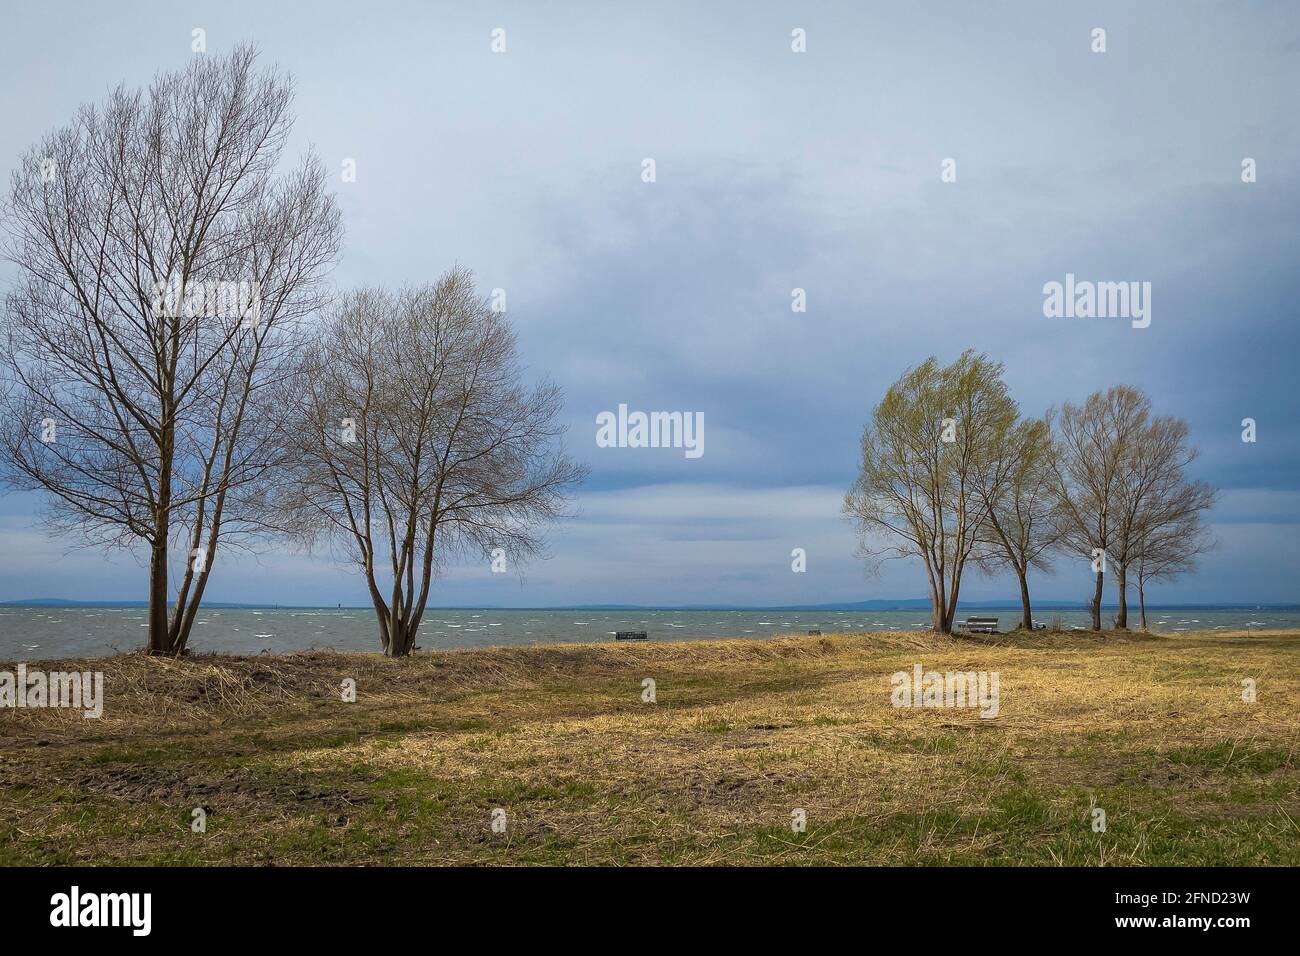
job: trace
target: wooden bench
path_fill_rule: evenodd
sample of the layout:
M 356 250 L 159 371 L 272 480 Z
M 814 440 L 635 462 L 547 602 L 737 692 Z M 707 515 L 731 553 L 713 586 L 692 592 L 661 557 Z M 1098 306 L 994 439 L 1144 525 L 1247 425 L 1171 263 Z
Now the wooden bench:
M 994 634 L 998 633 L 998 628 L 999 618 L 993 617 L 968 617 L 961 626 L 964 631 L 968 633 L 985 633 Z
M 616 631 L 616 640 L 648 640 L 648 634 L 644 631 Z

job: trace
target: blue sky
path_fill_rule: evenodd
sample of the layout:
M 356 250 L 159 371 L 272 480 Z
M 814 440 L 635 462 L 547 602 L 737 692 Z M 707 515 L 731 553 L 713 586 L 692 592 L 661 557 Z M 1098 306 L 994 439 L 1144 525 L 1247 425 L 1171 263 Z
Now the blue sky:
M 1194 473 L 1223 489 L 1211 519 L 1219 546 L 1197 573 L 1157 589 L 1155 601 L 1298 601 L 1300 498 L 1296 387 L 1300 139 L 1293 96 L 1300 87 L 1300 8 L 1285 3 L 1001 4 L 386 4 L 216 4 L 23 4 L 8 10 L 0 45 L 0 174 L 43 132 L 120 81 L 137 86 L 189 59 L 192 29 L 205 28 L 211 53 L 248 39 L 296 78 L 298 121 L 290 154 L 312 146 L 332 170 L 354 158 L 357 182 L 337 184 L 348 240 L 334 279 L 340 287 L 428 281 L 455 263 L 473 268 L 485 290 L 504 287 L 525 362 L 566 389 L 569 450 L 593 469 L 577 498 L 579 517 L 553 529 L 550 558 L 518 576 L 491 574 L 486 561 L 446 569 L 435 603 L 533 606 L 563 603 L 805 603 L 924 596 L 923 571 L 900 562 L 867 579 L 839 505 L 855 471 L 859 430 L 890 381 L 931 353 L 946 360 L 973 346 L 1006 363 L 1009 386 L 1027 414 L 1121 381 L 1145 387 L 1159 412 L 1185 416 L 1202 454 Z M 72 550 L 36 526 L 37 499 L 13 493 L 0 498 L 0 597 L 144 598 L 144 571 L 132 558 Z M 214 601 L 365 604 L 362 581 L 330 557 L 273 552 L 218 565 L 207 592 Z M 1042 285 L 1072 272 L 1081 278 L 1152 282 L 1152 324 L 1044 318 Z M 707 453 L 694 460 L 673 449 L 596 448 L 595 416 L 618 407 L 704 412 Z M 1034 579 L 1037 596 L 1082 601 L 1089 587 L 1086 561 L 1061 561 L 1057 574 Z M 1006 579 L 969 577 L 962 592 L 971 599 L 1015 596 Z M 807 289 L 807 313 L 790 311 L 792 288 Z M 1257 419 L 1258 442 L 1242 443 L 1240 421 Z M 807 53 L 790 52 L 792 29 L 807 30 Z M 807 550 L 807 573 L 791 573 L 793 547 Z M 1242 158 L 1256 159 L 1258 182 L 1241 182 Z M 492 29 L 505 28 L 507 53 L 490 51 Z M 1106 53 L 1090 52 L 1093 28 L 1106 29 Z M 641 182 L 643 158 L 656 160 L 657 182 Z M 941 182 L 940 164 L 955 158 L 957 182 Z

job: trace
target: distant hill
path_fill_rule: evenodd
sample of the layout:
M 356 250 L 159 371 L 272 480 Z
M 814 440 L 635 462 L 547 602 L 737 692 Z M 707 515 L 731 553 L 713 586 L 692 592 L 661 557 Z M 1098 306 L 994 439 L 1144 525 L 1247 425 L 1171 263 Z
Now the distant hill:
M 578 605 L 557 607 L 556 610 L 656 610 L 719 611 L 725 610 L 740 611 L 813 611 L 840 610 L 846 611 L 917 610 L 927 610 L 931 607 L 928 599 L 883 599 L 858 602 L 799 605 L 745 605 L 723 604 L 694 604 L 670 606 L 630 605 Z M 969 604 L 958 602 L 964 607 L 989 607 L 1002 605 Z

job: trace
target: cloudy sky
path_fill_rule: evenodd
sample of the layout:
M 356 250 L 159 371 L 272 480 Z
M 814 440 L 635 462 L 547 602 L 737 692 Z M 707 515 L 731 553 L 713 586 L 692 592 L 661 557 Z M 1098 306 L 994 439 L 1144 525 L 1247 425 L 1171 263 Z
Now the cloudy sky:
M 530 606 L 569 603 L 805 603 L 924 596 L 923 571 L 898 562 L 867 578 L 839 506 L 855 472 L 859 430 L 890 382 L 932 353 L 947 361 L 971 346 L 1005 362 L 1011 392 L 1030 415 L 1121 381 L 1146 388 L 1159 412 L 1185 416 L 1201 454 L 1195 473 L 1223 490 L 1211 519 L 1219 546 L 1196 574 L 1159 588 L 1156 601 L 1298 601 L 1300 499 L 1297 375 L 1300 8 L 1288 3 L 603 3 L 220 3 L 10 5 L 0 37 L 0 175 L 43 133 L 120 81 L 135 86 L 188 61 L 195 27 L 215 54 L 248 39 L 296 79 L 298 121 L 290 154 L 313 148 L 332 170 L 354 159 L 357 181 L 335 183 L 347 225 L 347 250 L 333 277 L 340 287 L 427 281 L 456 263 L 472 268 L 485 291 L 503 287 L 531 374 L 550 374 L 566 391 L 569 450 L 592 466 L 573 519 L 553 530 L 550 560 L 532 565 L 523 578 L 491 574 L 486 561 L 447 569 L 436 603 Z M 39 530 L 35 497 L 0 497 L 0 597 L 144 598 L 144 573 L 133 559 L 73 550 Z M 273 552 L 218 566 L 207 591 L 212 600 L 309 604 L 366 603 L 361 580 L 329 558 Z M 689 460 L 677 449 L 596 448 L 595 416 L 618 407 L 704 412 L 706 454 Z M 1082 279 L 1152 282 L 1152 321 L 1044 318 L 1042 286 L 1070 272 Z M 1039 597 L 1082 601 L 1091 588 L 1081 559 L 1033 582 Z M 1016 591 L 1000 578 L 970 578 L 962 596 L 1011 599 Z M 791 573 L 790 551 L 807 550 L 807 573 Z M 1258 442 L 1241 442 L 1242 418 L 1258 422 Z M 807 312 L 791 312 L 793 288 L 806 289 Z M 1244 158 L 1256 160 L 1257 182 L 1241 182 Z M 791 52 L 794 29 L 806 30 L 806 53 Z M 1094 28 L 1106 30 L 1106 52 L 1092 52 Z M 656 182 L 642 182 L 643 159 L 655 159 Z M 505 30 L 506 53 L 491 50 L 496 28 Z M 940 179 L 947 158 L 955 160 L 956 183 Z

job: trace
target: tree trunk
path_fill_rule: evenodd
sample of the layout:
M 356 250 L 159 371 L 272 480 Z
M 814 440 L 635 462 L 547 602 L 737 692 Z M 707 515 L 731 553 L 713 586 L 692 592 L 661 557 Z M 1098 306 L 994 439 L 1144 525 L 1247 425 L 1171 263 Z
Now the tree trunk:
M 1145 608 L 1144 583 L 1139 577 L 1138 590 L 1140 613 L 1140 623 L 1141 629 L 1145 631 L 1148 627 Z
M 954 570 L 954 579 L 952 583 L 947 605 L 943 617 L 942 633 L 949 635 L 953 634 L 953 627 L 957 609 L 960 586 L 960 568 Z
M 1022 627 L 1027 630 L 1033 631 L 1033 624 L 1031 604 L 1027 581 L 1027 571 L 1021 571 L 1017 568 L 1019 580 L 1022 605 Z
M 394 658 L 410 656 L 414 643 L 414 629 L 405 625 L 399 619 L 388 622 L 387 631 L 388 639 L 385 649 L 385 655 Z
M 1099 631 L 1102 629 L 1101 622 L 1101 607 L 1103 591 L 1103 583 L 1104 572 L 1099 570 L 1095 574 L 1095 586 L 1094 595 L 1091 604 L 1091 621 L 1093 631 Z
M 927 563 L 927 569 L 930 579 L 932 611 L 932 632 L 939 633 L 944 633 L 945 598 L 943 592 L 942 580 L 936 583 L 935 572 Z
M 1118 602 L 1118 610 L 1115 629 L 1127 629 L 1127 578 L 1125 565 L 1121 564 L 1117 570 Z
M 165 530 L 152 546 L 150 560 L 148 630 L 148 654 L 156 656 L 171 656 L 174 652 L 170 633 L 168 609 L 168 548 Z
M 169 400 L 174 372 L 167 372 L 164 378 L 165 391 L 161 400 L 160 432 L 158 444 L 159 466 L 157 481 L 157 499 L 154 506 L 150 564 L 149 623 L 149 654 L 156 656 L 174 656 L 176 652 L 171 633 L 168 604 L 169 590 L 169 572 L 168 563 L 175 425 Z
M 185 654 L 189 638 L 200 607 L 206 584 L 212 570 L 212 562 L 215 552 L 215 543 L 206 554 L 204 571 L 199 573 L 193 594 L 181 615 L 181 608 L 177 608 L 178 619 L 173 635 L 175 654 Z

